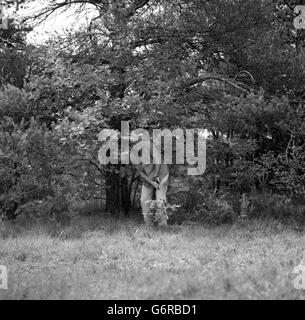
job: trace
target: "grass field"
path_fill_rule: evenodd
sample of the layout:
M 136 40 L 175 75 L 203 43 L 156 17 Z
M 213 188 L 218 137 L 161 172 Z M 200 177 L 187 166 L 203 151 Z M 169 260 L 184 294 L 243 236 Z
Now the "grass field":
M 2 227 L 0 242 L 0 265 L 5 265 L 8 269 L 8 290 L 0 290 L 0 299 L 303 299 L 305 290 L 295 290 L 292 283 L 296 276 L 293 272 L 294 267 L 300 264 L 305 253 L 305 233 L 284 226 L 277 222 L 252 222 L 244 226 L 238 224 L 209 227 L 191 225 L 183 226 L 171 226 L 166 230 L 148 230 L 142 224 L 132 221 L 121 221 L 91 217 L 78 219 L 71 226 L 63 227 L 38 226 L 19 229 L 15 227 Z

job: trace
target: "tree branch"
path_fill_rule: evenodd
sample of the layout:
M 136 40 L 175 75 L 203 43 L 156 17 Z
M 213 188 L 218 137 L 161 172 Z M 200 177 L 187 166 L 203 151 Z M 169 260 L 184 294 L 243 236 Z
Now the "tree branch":
M 133 16 L 137 11 L 138 10 L 142 8 L 147 4 L 149 3 L 149 0 L 135 0 L 132 5 L 128 7 L 125 14 L 124 14 L 126 18 L 129 18 Z
M 199 83 L 205 82 L 211 80 L 215 80 L 229 85 L 237 89 L 246 93 L 248 93 L 251 91 L 242 87 L 230 80 L 217 76 L 213 75 L 215 76 L 206 76 L 197 78 L 183 84 L 183 87 L 186 88 L 193 86 Z

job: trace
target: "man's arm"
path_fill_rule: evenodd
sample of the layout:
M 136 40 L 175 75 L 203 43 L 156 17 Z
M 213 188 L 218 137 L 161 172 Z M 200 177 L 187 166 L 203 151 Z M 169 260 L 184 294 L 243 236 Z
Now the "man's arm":
M 136 168 L 141 178 L 148 183 L 153 187 L 157 189 L 159 189 L 159 184 L 151 180 L 146 174 L 143 170 L 137 167 Z

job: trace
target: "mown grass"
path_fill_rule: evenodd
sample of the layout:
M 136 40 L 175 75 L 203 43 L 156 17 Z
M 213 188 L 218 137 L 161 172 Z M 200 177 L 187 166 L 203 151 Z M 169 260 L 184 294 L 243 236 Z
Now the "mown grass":
M 293 286 L 293 280 L 296 276 L 293 272 L 294 267 L 300 264 L 304 256 L 305 234 L 273 221 L 258 221 L 249 223 L 244 226 L 238 224 L 213 227 L 191 225 L 183 226 L 171 226 L 166 230 L 149 230 L 140 223 L 133 221 L 120 221 L 107 218 L 88 217 L 76 220 L 69 226 L 47 226 L 42 224 L 20 228 L 13 226 L 2 226 L 0 238 L 0 264 L 8 267 L 8 290 L 0 290 L 0 299 L 305 299 L 304 290 L 296 290 Z

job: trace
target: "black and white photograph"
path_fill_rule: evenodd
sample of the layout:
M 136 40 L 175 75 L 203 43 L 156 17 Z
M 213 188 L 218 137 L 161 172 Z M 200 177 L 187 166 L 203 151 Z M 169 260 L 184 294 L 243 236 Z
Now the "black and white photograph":
M 304 300 L 305 293 L 305 0 L 0 0 L 0 300 L 103 300 L 107 305 L 99 313 L 107 318 L 181 315 L 195 317 L 203 312 L 199 302 L 210 300 Z

